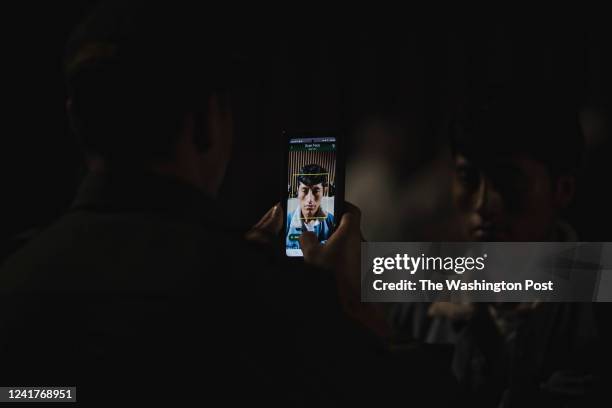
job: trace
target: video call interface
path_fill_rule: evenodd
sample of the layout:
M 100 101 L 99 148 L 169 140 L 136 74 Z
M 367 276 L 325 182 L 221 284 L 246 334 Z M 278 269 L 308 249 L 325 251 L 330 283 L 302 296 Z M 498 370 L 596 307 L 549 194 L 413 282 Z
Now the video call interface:
M 329 238 L 335 227 L 336 223 L 334 216 L 335 183 L 336 167 L 336 139 L 332 137 L 321 137 L 317 138 L 293 138 L 289 140 L 288 159 L 288 188 L 287 217 L 285 225 L 286 256 L 299 257 L 304 256 L 300 247 L 299 238 L 303 231 L 309 231 L 315 233 L 320 243 L 324 244 Z

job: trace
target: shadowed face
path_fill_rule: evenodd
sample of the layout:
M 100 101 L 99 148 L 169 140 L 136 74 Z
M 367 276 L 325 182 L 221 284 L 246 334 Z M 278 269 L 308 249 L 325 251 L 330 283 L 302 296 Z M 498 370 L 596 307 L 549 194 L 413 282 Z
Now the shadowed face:
M 568 185 L 568 180 L 561 177 L 557 180 L 553 179 L 547 167 L 542 163 L 524 155 L 518 155 L 496 158 L 485 163 L 477 164 L 459 153 L 455 158 L 455 173 L 453 179 L 453 198 L 460 215 L 464 236 L 470 241 L 544 241 L 550 239 L 554 228 L 558 210 L 568 204 L 573 194 L 573 178 Z
M 300 181 L 298 189 L 298 198 L 303 218 L 310 218 L 315 217 L 320 207 L 322 197 L 324 188 L 322 183 L 311 185 L 307 185 L 301 182 Z

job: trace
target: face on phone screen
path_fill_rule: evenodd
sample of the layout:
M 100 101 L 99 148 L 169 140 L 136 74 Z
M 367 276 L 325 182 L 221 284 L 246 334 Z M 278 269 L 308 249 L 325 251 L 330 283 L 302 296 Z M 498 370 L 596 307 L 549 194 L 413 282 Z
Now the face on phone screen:
M 286 255 L 293 257 L 303 256 L 299 241 L 299 237 L 303 231 L 310 231 L 315 233 L 320 243 L 325 243 L 335 228 L 334 208 L 336 165 L 336 139 L 332 137 L 320 137 L 318 138 L 295 138 L 289 139 L 288 158 L 288 189 L 287 216 L 285 226 L 285 235 Z

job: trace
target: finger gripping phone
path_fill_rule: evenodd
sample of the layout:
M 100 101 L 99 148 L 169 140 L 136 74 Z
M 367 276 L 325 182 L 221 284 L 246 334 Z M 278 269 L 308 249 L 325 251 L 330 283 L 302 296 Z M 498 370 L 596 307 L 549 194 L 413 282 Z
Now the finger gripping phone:
M 303 133 L 284 133 L 283 139 L 286 147 L 285 154 L 285 171 L 283 179 L 283 197 L 282 202 L 285 216 L 283 240 L 285 255 L 289 257 L 304 257 L 300 246 L 299 237 L 305 231 L 309 231 L 315 234 L 320 243 L 325 244 L 335 230 L 341 217 L 344 200 L 344 161 L 342 147 L 342 142 L 336 133 L 317 132 Z

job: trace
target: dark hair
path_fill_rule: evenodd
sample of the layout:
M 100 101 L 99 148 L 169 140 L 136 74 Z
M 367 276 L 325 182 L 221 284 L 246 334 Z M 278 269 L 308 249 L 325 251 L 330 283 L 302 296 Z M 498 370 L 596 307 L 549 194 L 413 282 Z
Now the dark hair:
M 297 178 L 298 183 L 302 183 L 306 185 L 312 186 L 321 183 L 324 187 L 328 185 L 328 181 L 329 175 L 326 169 L 316 164 L 309 164 L 302 167 Z
M 65 72 L 69 97 L 72 102 L 72 121 L 86 151 L 114 161 L 165 161 L 174 155 L 178 134 L 186 112 L 201 112 L 200 120 L 206 118 L 208 100 L 213 93 L 224 94 L 227 90 L 237 59 L 228 53 L 231 47 L 221 41 L 227 38 L 224 31 L 218 31 L 219 24 L 210 23 L 216 16 L 209 16 L 184 5 L 180 7 L 170 3 L 122 0 L 102 2 L 75 31 L 68 43 L 65 60 Z M 206 124 L 198 123 L 203 130 Z
M 578 117 L 578 109 L 551 95 L 538 95 L 528 92 L 502 90 L 485 99 L 468 105 L 454 116 L 450 122 L 449 130 L 451 146 L 454 154 L 460 153 L 473 160 L 480 161 L 492 161 L 497 157 L 524 154 L 546 165 L 553 177 L 565 174 L 574 174 L 581 165 L 585 148 L 585 144 Z

